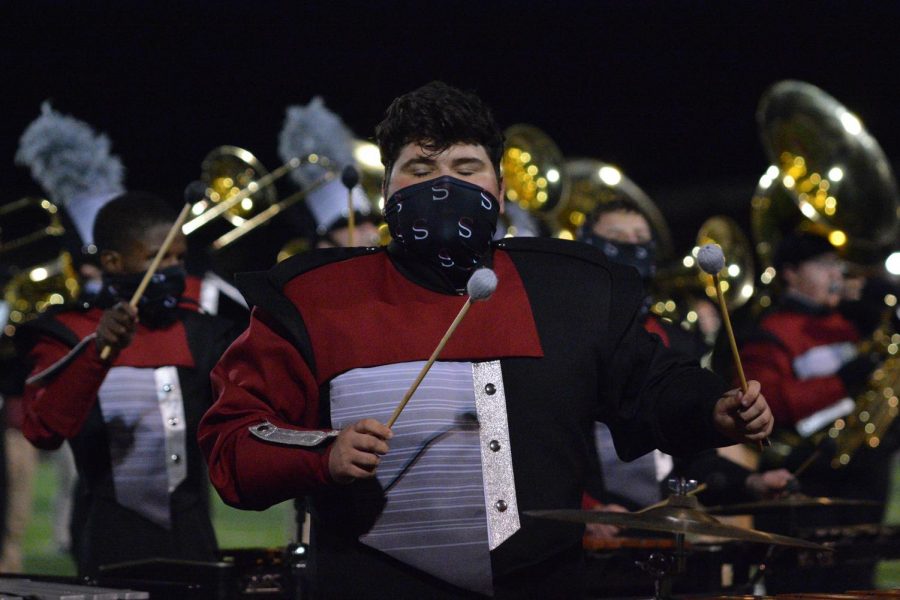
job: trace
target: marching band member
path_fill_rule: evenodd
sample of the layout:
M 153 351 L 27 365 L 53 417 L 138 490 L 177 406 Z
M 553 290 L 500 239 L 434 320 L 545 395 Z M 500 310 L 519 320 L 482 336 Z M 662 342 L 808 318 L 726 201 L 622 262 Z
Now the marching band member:
M 210 403 L 209 371 L 232 338 L 230 323 L 183 306 L 185 238 L 179 231 L 135 311 L 127 304 L 176 218 L 168 203 L 147 193 L 128 192 L 105 204 L 98 214 L 93 231 L 103 273 L 103 287 L 94 300 L 76 309 L 47 314 L 20 329 L 19 342 L 30 345 L 28 356 L 38 380 L 25 387 L 23 433 L 38 448 L 55 449 L 66 439 L 72 447 L 81 483 L 73 517 L 73 547 L 79 574 L 94 575 L 102 565 L 156 557 L 202 560 L 215 560 L 216 542 L 209 516 L 206 474 L 195 440 L 197 422 Z M 113 348 L 108 360 L 100 358 L 103 347 Z
M 585 502 L 586 507 L 607 510 L 638 510 L 663 499 L 665 481 L 670 477 L 680 475 L 707 483 L 708 489 L 699 496 L 705 504 L 724 504 L 771 496 L 785 489 L 793 478 L 784 468 L 756 474 L 710 450 L 675 462 L 671 456 L 656 450 L 630 462 L 621 461 L 616 454 L 611 433 L 607 425 L 596 423 L 595 435 L 600 464 L 590 475 Z M 644 283 L 645 290 L 649 290 L 656 270 L 656 246 L 654 233 L 647 218 L 637 203 L 627 198 L 619 198 L 600 204 L 583 226 L 579 236 L 580 240 L 600 248 L 610 261 L 635 268 Z M 653 298 L 648 294 L 643 301 L 642 318 L 643 326 L 647 331 L 660 337 L 663 343 L 683 355 L 698 360 L 708 349 L 699 337 L 661 318 L 649 311 Z M 616 533 L 616 529 L 606 525 L 590 524 L 588 530 L 595 534 L 605 536 Z
M 838 310 L 844 300 L 859 300 L 863 283 L 847 278 L 844 263 L 828 239 L 811 233 L 792 233 L 783 238 L 776 249 L 773 263 L 782 285 L 780 304 L 762 318 L 740 345 L 746 375 L 762 381 L 778 424 L 807 437 L 854 410 L 853 398 L 865 387 L 879 360 L 857 349 L 862 335 L 857 325 Z M 801 476 L 802 489 L 809 495 L 871 500 L 881 503 L 876 507 L 835 508 L 787 515 L 762 516 L 757 518 L 758 526 L 773 531 L 796 533 L 791 528 L 806 526 L 881 522 L 890 484 L 890 455 L 898 445 L 885 439 L 878 449 L 862 448 L 847 467 L 837 470 L 829 466 L 831 456 L 827 449 Z M 790 573 L 771 573 L 767 578 L 770 591 L 832 591 L 872 587 L 872 565 L 859 564 L 850 569 L 823 569 L 820 577 L 795 577 Z M 812 450 L 803 447 L 789 464 L 795 468 Z
M 79 276 L 82 295 L 92 295 L 99 289 L 100 277 L 92 236 L 93 220 L 102 206 L 124 190 L 124 168 L 119 157 L 111 153 L 111 142 L 107 136 L 96 132 L 88 123 L 54 110 L 48 101 L 41 105 L 41 113 L 25 130 L 21 136 L 15 158 L 17 164 L 28 168 L 33 178 L 60 210 L 58 214 L 63 225 L 62 244 L 71 256 Z M 17 373 L 4 393 L 5 407 L 7 456 L 11 473 L 7 490 L 9 512 L 0 565 L 0 572 L 22 572 L 21 544 L 32 510 L 32 484 L 38 461 L 38 452 L 21 434 L 22 422 L 21 390 L 24 378 Z M 75 477 L 71 451 L 66 444 L 53 456 L 57 478 L 54 499 L 53 531 L 55 545 L 61 549 L 69 549 L 71 542 L 70 525 Z M 16 357 L 3 367 L 9 372 L 19 372 L 20 357 Z
M 338 248 L 350 246 L 350 237 L 348 213 L 348 191 L 341 179 L 335 179 L 308 195 L 307 205 L 316 223 L 315 248 Z M 354 246 L 376 246 L 380 244 L 378 226 L 380 220 L 371 212 L 371 205 L 361 186 L 357 185 L 352 188 L 352 198 L 354 213 Z
M 358 180 L 358 176 L 349 181 L 339 177 L 318 186 L 325 173 L 325 168 L 317 164 L 305 164 L 290 173 L 290 177 L 300 189 L 309 190 L 305 203 L 315 225 L 315 235 L 311 245 L 318 248 L 349 246 L 349 212 L 351 205 L 355 216 L 354 246 L 375 246 L 379 244 L 377 226 L 380 220 L 372 213 L 371 204 Z M 355 136 L 338 115 L 327 107 L 320 96 L 316 96 L 307 105 L 289 105 L 279 136 L 278 154 L 285 162 L 314 153 L 328 157 L 334 170 L 354 166 L 353 145 Z M 348 185 L 352 191 L 348 203 Z
M 376 132 L 385 168 L 385 212 L 393 240 L 387 249 L 338 249 L 296 257 L 266 273 L 247 277 L 243 287 L 255 307 L 249 327 L 212 371 L 218 399 L 201 424 L 199 434 L 214 485 L 228 504 L 255 510 L 307 493 L 313 496 L 312 573 L 315 593 L 322 597 L 449 598 L 471 597 L 576 596 L 580 590 L 581 526 L 528 518 L 525 510 L 579 507 L 593 420 L 609 423 L 621 454 L 631 459 L 657 447 L 676 454 L 765 436 L 772 426 L 771 414 L 755 381 L 746 395 L 728 391 L 718 377 L 673 354 L 640 327 L 641 284 L 637 276 L 584 245 L 559 240 L 528 238 L 491 241 L 504 197 L 498 168 L 503 148 L 502 132 L 478 97 L 437 82 L 396 98 Z M 474 267 L 492 265 L 500 282 L 491 299 L 472 308 L 392 430 L 383 424 L 463 302 L 461 294 Z M 321 430 L 340 430 L 336 438 Z

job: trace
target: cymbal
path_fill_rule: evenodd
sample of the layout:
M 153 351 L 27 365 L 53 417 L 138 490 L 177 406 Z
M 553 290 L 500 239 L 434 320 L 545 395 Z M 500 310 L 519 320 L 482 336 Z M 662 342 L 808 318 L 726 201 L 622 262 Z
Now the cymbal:
M 805 508 L 818 508 L 842 506 L 878 506 L 882 503 L 869 500 L 847 499 L 820 497 L 811 497 L 798 493 L 783 497 L 746 503 L 708 507 L 705 511 L 710 514 L 723 515 L 731 515 L 754 514 L 785 511 L 790 509 Z
M 542 510 L 526 511 L 525 514 L 535 517 L 579 523 L 597 523 L 613 525 L 625 529 L 635 529 L 683 534 L 695 534 L 728 539 L 799 547 L 820 550 L 831 550 L 824 546 L 796 538 L 723 524 L 713 517 L 700 510 L 680 506 L 664 505 L 633 513 L 628 513 L 584 510 Z

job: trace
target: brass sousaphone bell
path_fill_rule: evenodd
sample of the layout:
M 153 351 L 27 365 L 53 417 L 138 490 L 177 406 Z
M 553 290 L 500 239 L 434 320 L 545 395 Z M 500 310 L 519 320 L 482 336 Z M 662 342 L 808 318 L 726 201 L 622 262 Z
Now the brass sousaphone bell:
M 900 224 L 897 185 L 888 161 L 875 139 L 865 130 L 860 119 L 827 93 L 808 83 L 797 81 L 782 81 L 772 86 L 762 97 L 757 112 L 757 120 L 762 142 L 771 165 L 760 180 L 752 201 L 752 229 L 761 271 L 760 283 L 767 285 L 773 281 L 772 257 L 779 240 L 790 231 L 805 230 L 825 236 L 850 261 L 867 264 L 883 259 L 896 242 Z
M 565 170 L 563 154 L 553 140 L 544 132 L 535 126 L 527 124 L 515 124 L 505 130 L 506 146 L 501 162 L 502 174 L 506 189 L 506 214 L 502 216 L 508 235 L 540 235 L 548 232 L 551 214 L 564 202 L 568 193 L 568 176 Z

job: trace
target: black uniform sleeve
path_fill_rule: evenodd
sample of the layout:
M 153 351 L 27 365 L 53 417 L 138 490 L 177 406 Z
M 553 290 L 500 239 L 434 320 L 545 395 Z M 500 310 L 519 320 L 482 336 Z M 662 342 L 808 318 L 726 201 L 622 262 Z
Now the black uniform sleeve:
M 646 332 L 640 320 L 639 308 L 643 292 L 641 283 L 636 274 L 624 269 L 615 269 L 613 273 L 609 322 L 611 345 L 601 367 L 604 379 L 610 383 L 604 393 L 609 396 L 605 401 L 617 408 L 607 418 L 619 456 L 626 460 L 631 460 L 657 447 L 664 452 L 674 455 L 690 454 L 709 448 L 733 443 L 713 429 L 713 407 L 727 388 L 724 381 L 713 373 L 700 367 L 698 363 L 665 347 L 659 338 Z

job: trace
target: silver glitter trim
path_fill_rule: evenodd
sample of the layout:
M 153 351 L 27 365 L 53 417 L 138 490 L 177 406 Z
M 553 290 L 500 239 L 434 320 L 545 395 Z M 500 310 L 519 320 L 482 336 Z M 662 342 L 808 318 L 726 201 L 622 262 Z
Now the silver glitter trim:
M 489 547 L 494 550 L 520 528 L 520 523 L 516 495 L 504 389 L 501 366 L 499 361 L 473 363 L 473 375 L 476 406 L 480 428 L 480 438 L 483 476 L 488 527 Z
M 166 366 L 154 370 L 157 395 L 165 433 L 166 465 L 169 493 L 173 492 L 181 482 L 185 480 L 187 475 L 186 427 L 183 398 L 176 366 Z
M 284 428 L 280 428 L 266 421 L 248 427 L 252 435 L 260 439 L 271 442 L 280 444 L 307 447 L 314 447 L 333 437 L 335 437 L 341 432 L 338 430 L 327 431 L 309 430 L 296 430 Z

